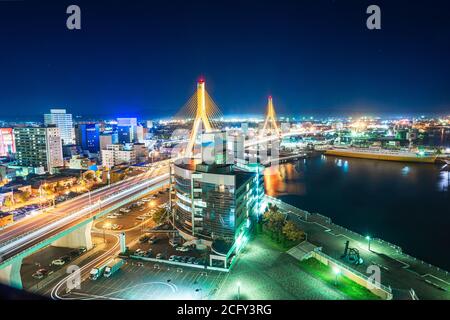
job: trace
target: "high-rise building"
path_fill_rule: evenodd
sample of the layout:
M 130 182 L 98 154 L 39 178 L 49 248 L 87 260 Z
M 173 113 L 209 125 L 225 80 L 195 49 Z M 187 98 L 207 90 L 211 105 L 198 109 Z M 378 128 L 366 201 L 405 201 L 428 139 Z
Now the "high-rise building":
M 15 146 L 13 130 L 12 128 L 0 128 L 0 157 L 5 157 L 9 156 L 14 153 L 15 153 Z
M 118 126 L 117 128 L 118 138 L 118 142 L 119 144 L 123 144 L 132 143 L 134 140 L 135 131 L 135 127 L 131 126 Z
M 72 114 L 67 114 L 65 109 L 51 109 L 49 114 L 44 114 L 44 121 L 45 125 L 55 125 L 59 128 L 62 141 L 63 145 L 69 145 L 74 143 L 74 131 L 72 118 Z
M 46 172 L 53 173 L 53 169 L 64 165 L 63 159 L 61 138 L 59 128 L 52 126 L 54 127 L 26 127 L 14 128 L 14 137 L 16 144 L 16 160 L 18 165 L 24 167 L 30 167 L 39 172 L 41 167 Z
M 81 146 L 83 150 L 86 150 L 92 153 L 98 153 L 100 150 L 100 124 L 90 123 L 88 124 L 78 124 L 75 129 L 76 135 L 77 145 Z

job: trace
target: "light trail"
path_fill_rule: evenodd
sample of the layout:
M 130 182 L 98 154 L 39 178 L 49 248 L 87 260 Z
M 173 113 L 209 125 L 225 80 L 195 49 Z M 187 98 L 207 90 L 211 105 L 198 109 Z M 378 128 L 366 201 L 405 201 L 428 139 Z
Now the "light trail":
M 80 268 L 80 274 L 82 280 L 86 275 L 86 271 L 89 273 L 92 268 L 97 265 L 105 262 L 109 259 L 114 255 L 119 252 L 119 236 L 116 234 L 108 233 L 108 235 L 115 236 L 116 240 L 115 244 L 107 251 L 85 265 Z M 69 274 L 58 282 L 53 288 L 50 295 L 53 300 L 75 300 L 75 298 L 66 298 L 59 295 L 59 292 L 68 281 L 74 275 Z

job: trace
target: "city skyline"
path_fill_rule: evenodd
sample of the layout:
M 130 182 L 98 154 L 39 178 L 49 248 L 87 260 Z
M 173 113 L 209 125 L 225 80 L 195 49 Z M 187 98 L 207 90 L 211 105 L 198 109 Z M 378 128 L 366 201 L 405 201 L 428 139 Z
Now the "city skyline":
M 0 299 L 103 300 L 172 300 L 173 306 L 156 307 L 169 315 L 204 317 L 217 316 L 276 315 L 280 310 L 275 301 L 286 300 L 298 311 L 298 301 L 353 300 L 450 300 L 449 214 L 450 186 L 450 5 L 443 0 L 434 0 L 432 5 L 409 1 L 327 0 L 186 0 L 30 1 L 0 0 L 0 164 Z M 212 300 L 220 300 L 221 306 L 202 307 Z
M 106 8 L 97 3 L 79 2 L 82 12 L 82 30 L 66 30 L 66 3 L 55 4 L 43 1 L 38 3 L 27 3 L 25 8 L 14 2 L 2 3 L 0 33 L 8 50 L 2 53 L 0 85 L 5 89 L 0 99 L 0 118 L 34 119 L 49 108 L 65 108 L 75 115 L 92 116 L 159 118 L 175 114 L 184 103 L 184 99 L 195 87 L 190 84 L 203 75 L 224 115 L 237 115 L 246 109 L 246 114 L 259 115 L 268 95 L 274 95 L 279 115 L 294 116 L 304 115 L 367 114 L 379 115 L 430 114 L 445 114 L 450 105 L 448 73 L 450 64 L 446 58 L 450 52 L 450 31 L 443 18 L 448 4 L 438 1 L 434 6 L 426 7 L 401 1 L 381 4 L 382 16 L 382 30 L 369 30 L 365 27 L 367 2 L 320 1 L 313 3 L 286 1 L 281 5 L 269 2 L 263 4 L 250 1 L 227 6 L 221 3 L 210 4 L 203 2 L 184 4 L 177 1 L 149 5 L 135 1 L 125 7 L 116 1 Z M 33 32 L 29 32 L 29 22 L 33 25 Z

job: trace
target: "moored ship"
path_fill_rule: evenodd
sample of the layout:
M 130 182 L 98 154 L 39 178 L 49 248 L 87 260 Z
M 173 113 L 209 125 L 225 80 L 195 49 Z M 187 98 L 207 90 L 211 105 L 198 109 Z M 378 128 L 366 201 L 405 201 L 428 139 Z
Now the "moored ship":
M 408 162 L 429 163 L 433 163 L 436 161 L 437 155 L 428 153 L 421 151 L 416 152 L 408 150 L 390 150 L 378 148 L 365 148 L 343 147 L 335 147 L 325 151 L 325 155 L 329 155 L 347 157 L 369 159 L 391 161 Z

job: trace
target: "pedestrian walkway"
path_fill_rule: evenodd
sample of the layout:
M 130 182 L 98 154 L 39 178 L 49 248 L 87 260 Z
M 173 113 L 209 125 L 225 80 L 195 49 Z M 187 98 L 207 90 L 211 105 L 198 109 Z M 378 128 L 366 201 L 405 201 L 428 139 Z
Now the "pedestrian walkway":
M 267 201 L 276 205 L 290 217 L 306 234 L 309 242 L 322 248 L 322 252 L 337 260 L 341 261 L 360 273 L 367 274 L 369 266 L 376 266 L 380 268 L 382 284 L 393 289 L 404 291 L 413 289 L 419 299 L 435 299 L 450 300 L 450 275 L 447 271 L 404 253 L 400 247 L 380 239 L 370 239 L 370 251 L 368 241 L 364 236 L 333 223 L 330 218 L 316 213 L 312 213 L 296 208 L 277 199 L 266 197 Z M 351 265 L 341 259 L 347 239 L 350 243 L 350 247 L 357 248 L 364 262 L 360 266 Z

